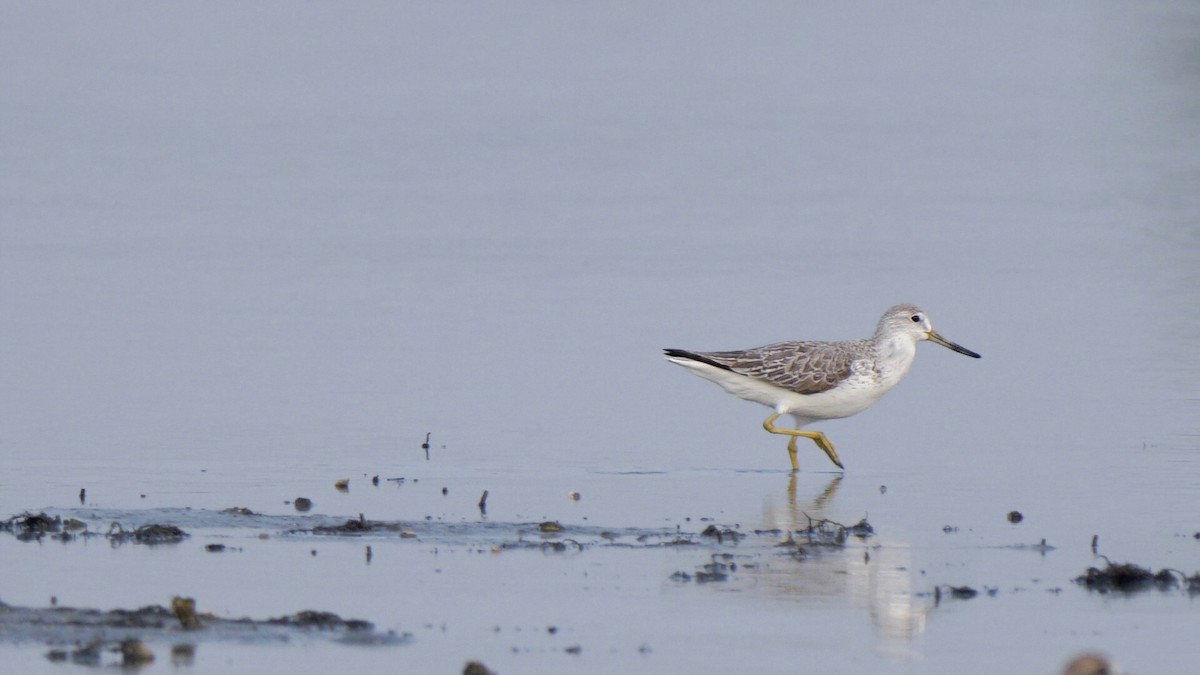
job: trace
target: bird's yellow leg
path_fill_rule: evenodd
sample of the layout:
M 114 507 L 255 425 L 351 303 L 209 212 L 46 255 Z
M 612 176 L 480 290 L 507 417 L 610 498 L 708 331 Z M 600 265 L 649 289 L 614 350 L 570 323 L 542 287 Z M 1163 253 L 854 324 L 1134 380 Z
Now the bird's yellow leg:
M 782 413 L 775 412 L 763 422 L 764 429 L 770 433 L 791 436 L 788 445 L 788 451 L 794 471 L 798 470 L 798 463 L 796 457 L 796 437 L 804 437 L 813 440 L 819 448 L 823 450 L 834 464 L 840 468 L 844 468 L 831 442 L 822 432 L 782 428 L 775 426 L 774 422 Z

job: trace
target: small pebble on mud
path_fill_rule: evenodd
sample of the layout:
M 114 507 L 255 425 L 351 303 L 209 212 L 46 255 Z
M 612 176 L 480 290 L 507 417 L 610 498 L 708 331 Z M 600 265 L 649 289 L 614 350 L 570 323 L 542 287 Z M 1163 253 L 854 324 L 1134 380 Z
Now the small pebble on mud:
M 1022 522 L 1024 517 L 1022 513 L 1018 511 L 1014 510 L 1007 513 L 1007 521 L 1014 524 Z
M 171 611 L 179 621 L 181 626 L 185 630 L 193 630 L 202 628 L 196 613 L 196 607 L 194 598 L 179 596 L 174 596 L 171 602 Z
M 335 487 L 338 491 L 345 492 L 349 490 L 349 478 L 344 478 L 336 481 L 335 483 Z
M 539 524 L 539 531 L 545 533 L 555 533 L 563 531 L 563 527 L 556 521 L 545 521 Z
M 293 500 L 293 505 L 296 511 L 303 512 L 307 512 L 312 508 L 313 504 L 312 500 L 304 497 L 300 497 Z
M 573 501 L 579 501 L 581 498 L 580 492 L 572 491 L 568 493 L 568 498 Z
M 1115 668 L 1107 658 L 1096 654 L 1084 654 L 1072 660 L 1063 671 L 1063 675 L 1115 675 L 1121 671 Z

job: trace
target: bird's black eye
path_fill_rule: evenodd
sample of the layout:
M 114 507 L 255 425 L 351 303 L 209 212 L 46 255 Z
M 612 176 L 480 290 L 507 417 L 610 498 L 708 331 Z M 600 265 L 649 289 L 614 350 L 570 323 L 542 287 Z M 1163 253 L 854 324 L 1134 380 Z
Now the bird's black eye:
M 912 315 L 911 320 L 914 322 L 919 322 L 921 321 L 921 317 L 919 314 L 916 314 Z

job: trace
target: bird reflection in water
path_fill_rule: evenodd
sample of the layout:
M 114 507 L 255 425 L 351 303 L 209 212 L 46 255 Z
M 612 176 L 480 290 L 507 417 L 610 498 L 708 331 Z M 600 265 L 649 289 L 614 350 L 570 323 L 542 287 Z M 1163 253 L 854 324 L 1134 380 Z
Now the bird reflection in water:
M 916 638 L 923 633 L 931 604 L 915 594 L 910 547 L 904 543 L 876 535 L 865 539 L 850 535 L 842 546 L 808 546 L 803 532 L 823 519 L 851 525 L 867 514 L 850 514 L 833 506 L 843 479 L 842 475 L 834 476 L 818 490 L 804 492 L 813 496 L 803 499 L 799 494 L 798 480 L 815 477 L 789 474 L 783 504 L 769 495 L 764 499 L 763 528 L 791 532 L 801 550 L 796 562 L 775 559 L 769 564 L 745 571 L 757 577 L 755 586 L 775 599 L 805 603 L 818 598 L 847 598 L 852 605 L 866 609 L 879 640 L 877 647 L 889 657 L 904 660 L 916 656 Z

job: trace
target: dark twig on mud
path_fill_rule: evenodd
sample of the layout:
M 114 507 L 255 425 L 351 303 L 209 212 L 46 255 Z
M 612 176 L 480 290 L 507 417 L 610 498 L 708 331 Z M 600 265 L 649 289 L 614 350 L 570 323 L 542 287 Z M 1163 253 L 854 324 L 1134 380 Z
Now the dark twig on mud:
M 424 441 L 421 446 L 424 450 L 426 459 L 428 462 L 430 459 L 430 440 L 431 432 L 427 432 Z
M 482 493 L 481 498 L 478 504 L 478 507 L 482 515 L 486 515 L 486 503 L 488 495 L 488 490 L 484 490 Z

